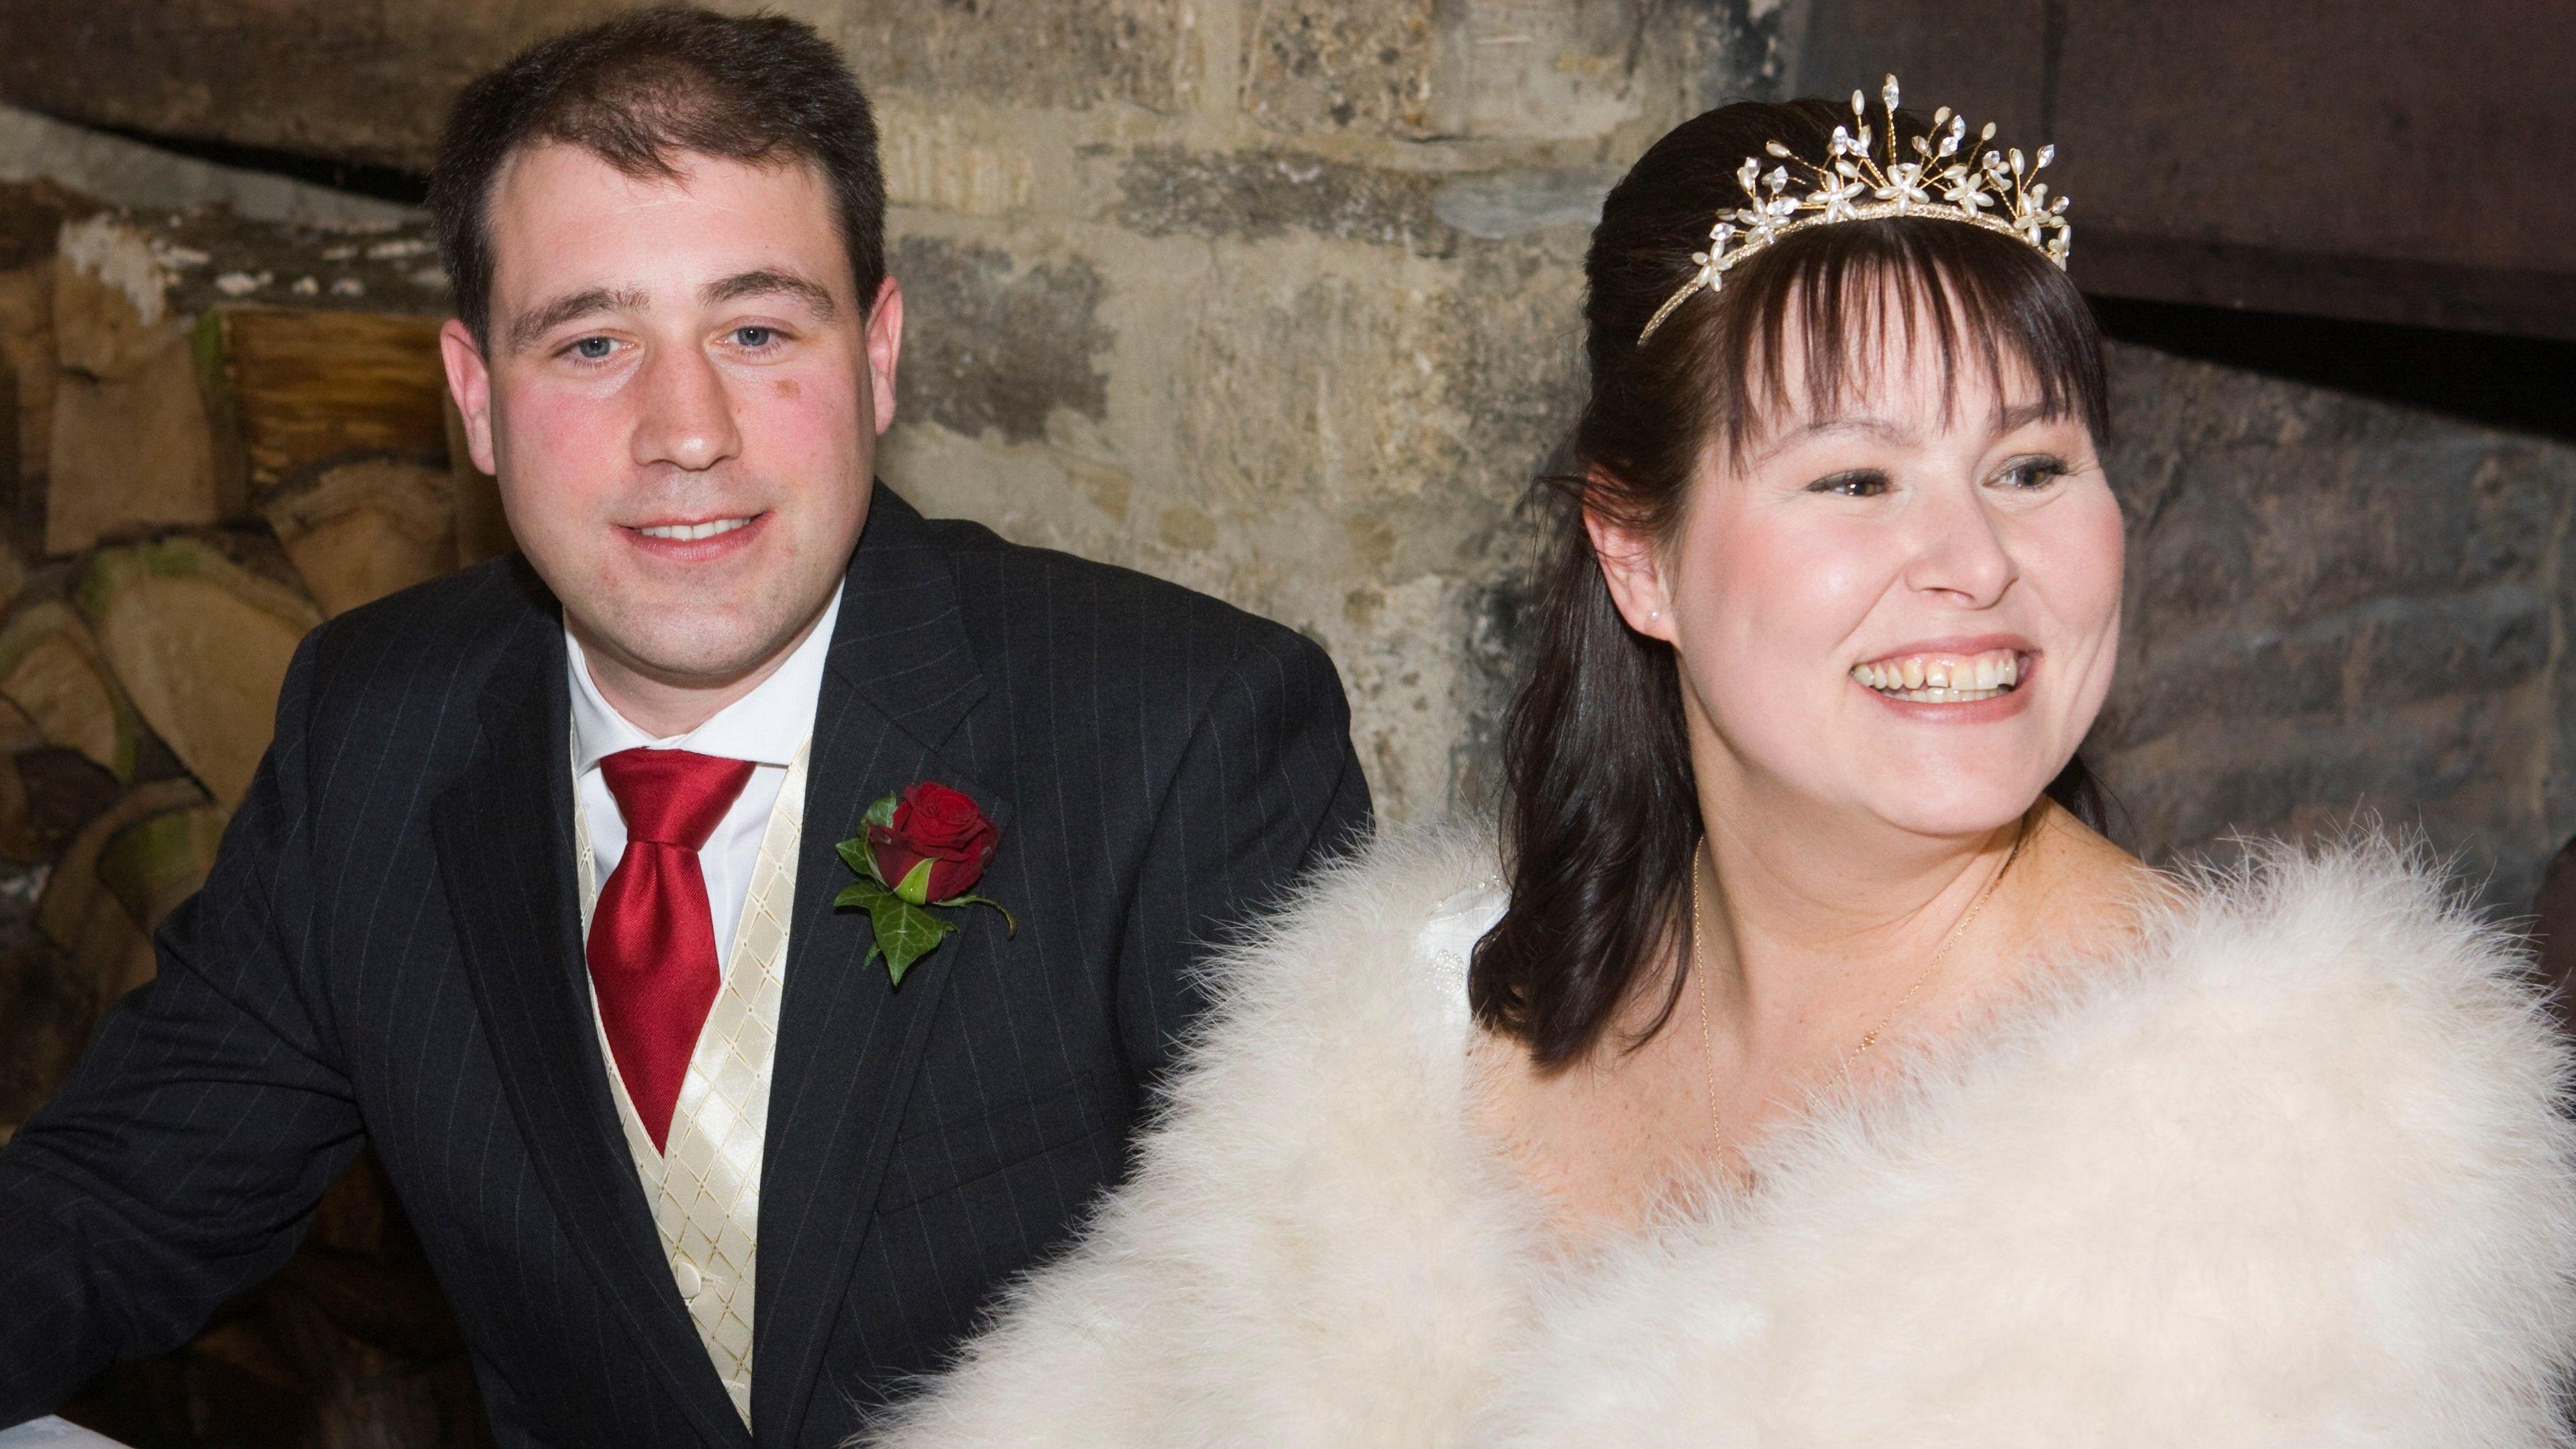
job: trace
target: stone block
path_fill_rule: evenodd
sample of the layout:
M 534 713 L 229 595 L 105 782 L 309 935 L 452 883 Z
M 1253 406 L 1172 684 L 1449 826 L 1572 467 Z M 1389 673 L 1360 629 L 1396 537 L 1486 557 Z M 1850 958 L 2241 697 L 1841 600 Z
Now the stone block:
M 1404 139 L 1465 138 L 1534 143 L 1592 141 L 1671 123 L 1718 94 L 1746 94 L 1748 81 L 1777 80 L 1779 7 L 1754 0 L 1680 6 L 1655 0 L 1292 0 L 1254 7 L 1244 34 L 1243 107 L 1260 127 L 1283 134 L 1363 133 Z
M 1655 5 L 1649 0 L 1451 0 L 1439 6 L 1438 41 L 1430 87 L 1428 123 L 1443 135 L 1571 141 L 1604 136 L 1639 117 L 1659 96 L 1657 83 L 1688 54 L 1687 27 L 1693 7 Z
M 0 96 L 27 108 L 67 119 L 153 134 L 273 148 L 311 156 L 425 170 L 445 109 L 469 79 L 545 35 L 632 7 L 631 0 L 451 0 L 435 5 L 345 5 L 323 0 L 276 0 L 248 7 L 226 0 L 12 0 L 9 45 L 0 46 Z
M 864 87 L 913 91 L 951 104 L 970 103 L 1048 109 L 1080 109 L 1118 101 L 1158 111 L 1176 110 L 1185 100 L 1186 42 L 1194 22 L 1190 0 L 966 0 L 926 6 L 915 0 L 798 0 L 787 8 L 838 41 Z
M 1194 152 L 1175 147 L 1144 146 L 1127 155 L 1119 168 L 1120 203 L 1116 220 L 1147 237 L 1182 234 L 1212 239 L 1260 240 L 1297 234 L 1399 247 L 1425 255 L 1446 255 L 1457 245 L 1457 235 L 1439 215 L 1433 200 L 1440 184 L 1434 176 L 1283 152 Z
M 2284 630 L 2221 623 L 2179 638 L 2148 636 L 2150 643 L 2128 650 L 2094 739 L 2114 747 L 2139 744 L 2200 722 L 2292 719 L 2327 714 L 2362 719 L 2423 700 L 2509 690 L 2537 677 L 2549 665 L 2551 599 L 2518 582 L 2469 593 L 2434 597 L 2382 596 Z
M 1488 240 L 1509 238 L 1550 229 L 1580 227 L 1587 231 L 1598 222 L 1604 197 L 1624 173 L 1618 167 L 1572 166 L 1463 175 L 1443 181 L 1433 193 L 1432 211 L 1441 221 L 1470 236 Z
M 1395 135 L 1424 135 L 1432 131 L 1433 68 L 1439 49 L 1436 40 L 1439 0 L 1294 0 L 1255 7 L 1244 35 L 1244 108 L 1264 128 L 1285 133 L 1328 132 L 1360 127 Z
M 2333 835 L 2357 823 L 2428 836 L 2439 850 L 2473 850 L 2478 869 L 2528 859 L 2531 871 L 2547 858 L 2528 790 L 2521 786 L 2537 756 L 2537 734 L 2520 700 L 2451 698 L 2342 718 L 2216 720 L 2135 749 L 2103 751 L 2093 758 L 2120 807 L 2114 830 L 2123 843 L 2152 861 L 2186 860 L 2231 835 Z
M 467 81 L 544 37 L 641 6 L 639 0 L 444 0 L 437 4 L 346 5 L 326 0 L 274 0 L 248 7 L 226 0 L 12 0 L 9 45 L 0 48 L 0 98 L 53 116 L 148 133 L 280 149 L 303 155 L 426 171 L 445 112 Z M 1184 100 L 1190 0 L 955 0 L 934 6 L 906 0 L 792 0 L 784 8 L 839 42 L 864 85 L 1005 105 L 1078 109 L 1112 100 L 1168 112 Z M 774 9 L 755 0 L 725 0 L 724 9 Z
M 970 436 L 989 432 L 1010 443 L 1043 438 L 1050 415 L 1060 408 L 1097 421 L 1106 414 L 1108 380 L 1101 367 L 1113 340 L 1099 317 L 1104 287 L 1100 274 L 1083 260 L 1069 258 L 1023 265 L 999 248 L 929 237 L 908 237 L 896 243 L 888 261 L 906 296 L 907 345 L 898 375 L 899 415 L 924 419 Z

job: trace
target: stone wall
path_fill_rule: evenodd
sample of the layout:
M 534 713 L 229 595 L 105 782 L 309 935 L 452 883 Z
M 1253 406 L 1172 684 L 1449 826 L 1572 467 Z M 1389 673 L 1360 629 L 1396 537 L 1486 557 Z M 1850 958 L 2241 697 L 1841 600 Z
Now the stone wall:
M 1290 622 L 1328 646 L 1350 686 L 1360 748 L 1387 818 L 1421 820 L 1487 800 L 1494 720 L 1509 687 L 1523 533 L 1510 508 L 1576 403 L 1580 253 L 1595 200 L 1622 165 L 1671 122 L 1723 97 L 1772 94 L 1787 67 L 1780 0 L 794 0 L 786 6 L 842 43 L 883 113 L 895 272 L 907 289 L 912 336 L 885 474 L 929 510 L 983 518 L 1010 536 L 1146 568 Z M 2120 436 L 2113 467 L 2133 515 L 2131 630 L 2122 680 L 2092 749 L 2126 807 L 2124 835 L 2160 859 L 2235 830 L 2312 829 L 2362 806 L 2467 853 L 2501 903 L 2521 900 L 2576 810 L 2560 740 L 2568 447 L 2126 347 L 2115 354 Z M 320 0 L 284 0 L 253 23 L 196 0 L 164 9 L 112 2 L 83 11 L 187 37 L 211 25 L 245 48 L 228 74 L 342 53 L 385 72 L 377 88 L 252 88 L 210 110 L 153 98 L 199 96 L 182 63 L 139 71 L 114 120 L 404 166 L 421 162 L 442 88 L 546 30 L 620 8 L 617 0 L 471 0 L 424 29 L 400 5 L 363 24 Z M 35 142 L 0 123 L 0 172 Z
M 1580 258 L 1598 199 L 1628 158 L 1719 92 L 1763 91 L 1778 73 L 1774 6 L 1664 4 L 1649 0 L 1372 0 L 905 7 L 899 20 L 835 0 L 802 10 L 842 40 L 881 109 L 891 201 L 892 267 L 907 292 L 909 341 L 885 476 L 930 511 L 980 517 L 1015 538 L 1131 565 L 1216 593 L 1303 630 L 1331 650 L 1351 694 L 1358 746 L 1387 819 L 1422 820 L 1484 795 L 1511 575 L 1520 541 L 1509 506 L 1563 431 L 1578 397 Z
M 2115 441 L 2107 460 L 2130 523 L 2129 583 L 2120 678 L 2088 749 L 2124 806 L 2123 843 L 2162 860 L 2233 834 L 2327 832 L 2369 816 L 2457 855 L 2487 902 L 2513 914 L 2527 910 L 2547 859 L 2576 828 L 2575 675 L 2564 658 L 2576 586 L 2567 547 L 2576 491 L 2576 446 L 2130 346 L 2112 352 Z

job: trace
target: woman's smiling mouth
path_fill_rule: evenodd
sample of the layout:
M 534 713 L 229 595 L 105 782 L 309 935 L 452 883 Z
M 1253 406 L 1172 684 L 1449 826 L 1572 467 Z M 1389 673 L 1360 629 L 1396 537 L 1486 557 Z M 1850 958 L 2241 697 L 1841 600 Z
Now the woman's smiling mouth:
M 1855 681 L 1890 698 L 1910 703 L 1941 704 L 1975 703 L 2013 692 L 2029 670 L 2030 658 L 2019 651 L 2005 647 L 1971 653 L 1906 653 L 1856 665 L 1850 672 Z

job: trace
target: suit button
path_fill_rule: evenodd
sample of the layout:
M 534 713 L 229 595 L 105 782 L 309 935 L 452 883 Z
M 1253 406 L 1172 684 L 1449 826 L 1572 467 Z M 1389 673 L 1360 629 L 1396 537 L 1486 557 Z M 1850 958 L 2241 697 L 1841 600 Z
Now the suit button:
M 702 1290 L 703 1280 L 700 1270 L 686 1259 L 675 1257 L 672 1261 L 673 1274 L 678 1291 L 684 1300 L 694 1301 Z

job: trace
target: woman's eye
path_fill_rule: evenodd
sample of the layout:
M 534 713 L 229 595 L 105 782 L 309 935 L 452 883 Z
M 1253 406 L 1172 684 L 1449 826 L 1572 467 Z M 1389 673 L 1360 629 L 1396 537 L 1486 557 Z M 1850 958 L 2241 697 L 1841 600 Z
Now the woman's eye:
M 2035 457 L 2018 460 L 2007 466 L 2002 475 L 2005 482 L 2016 488 L 2031 491 L 2046 487 L 2071 471 L 2063 460 L 2053 457 Z
M 775 329 L 766 326 L 748 325 L 736 328 L 733 335 L 737 345 L 752 350 L 758 350 L 770 344 L 777 336 Z
M 1883 473 L 1872 471 L 1858 471 L 1833 475 L 1816 481 L 1808 486 L 1808 491 L 1860 498 L 1879 496 L 1889 490 L 1890 483 Z
M 585 337 L 575 342 L 570 349 L 573 354 L 585 361 L 604 361 L 614 350 L 613 340 L 603 337 Z

